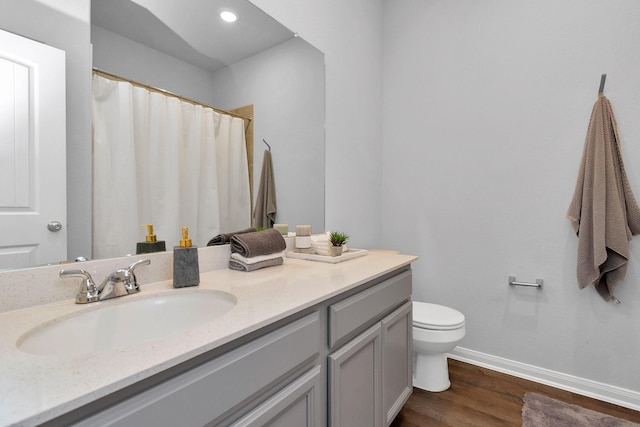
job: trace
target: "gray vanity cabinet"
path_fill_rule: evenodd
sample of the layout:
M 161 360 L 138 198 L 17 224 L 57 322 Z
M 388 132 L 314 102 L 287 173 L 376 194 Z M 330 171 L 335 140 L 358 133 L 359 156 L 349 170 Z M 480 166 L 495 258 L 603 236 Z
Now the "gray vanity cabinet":
M 156 427 L 195 426 L 257 426 L 277 422 L 272 425 L 301 427 L 308 426 L 320 426 L 322 400 L 319 388 L 321 367 L 318 363 L 323 335 L 319 315 L 316 311 L 210 360 L 166 380 L 79 422 L 76 426 L 152 426 Z
M 329 422 L 331 427 L 376 427 L 389 426 L 412 392 L 412 338 L 411 271 L 406 271 L 383 282 L 330 306 L 329 311 L 329 345 L 333 350 L 329 355 Z
M 412 392 L 411 269 L 407 266 L 349 290 L 204 354 L 75 410 L 47 423 L 46 426 L 147 426 L 320 427 L 387 427 Z

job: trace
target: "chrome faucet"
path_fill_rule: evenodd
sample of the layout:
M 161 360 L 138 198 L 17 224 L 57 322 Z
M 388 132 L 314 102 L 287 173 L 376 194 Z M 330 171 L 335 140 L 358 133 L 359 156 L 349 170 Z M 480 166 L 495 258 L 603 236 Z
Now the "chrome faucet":
M 82 277 L 83 279 L 79 293 L 76 296 L 76 304 L 82 304 L 95 302 L 136 293 L 140 291 L 134 271 L 138 267 L 142 265 L 149 265 L 151 261 L 148 259 L 144 259 L 133 263 L 126 268 L 122 268 L 115 271 L 105 278 L 100 286 L 96 286 L 89 272 L 82 270 L 61 270 L 59 274 L 61 278 L 74 277 Z
M 83 277 L 84 279 L 82 282 L 80 290 L 76 296 L 76 304 L 83 304 L 99 301 L 99 292 L 89 272 L 80 269 L 78 270 L 61 270 L 59 274 L 61 278 L 72 277 Z

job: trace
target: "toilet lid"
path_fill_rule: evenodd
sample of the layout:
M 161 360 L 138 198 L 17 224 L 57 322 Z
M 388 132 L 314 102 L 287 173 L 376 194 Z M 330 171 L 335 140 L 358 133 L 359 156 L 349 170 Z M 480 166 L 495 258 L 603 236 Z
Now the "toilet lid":
M 465 322 L 465 318 L 463 314 L 456 310 L 445 306 L 430 303 L 418 302 L 413 301 L 413 325 L 419 328 L 434 330 L 450 330 L 459 328 L 463 326 Z

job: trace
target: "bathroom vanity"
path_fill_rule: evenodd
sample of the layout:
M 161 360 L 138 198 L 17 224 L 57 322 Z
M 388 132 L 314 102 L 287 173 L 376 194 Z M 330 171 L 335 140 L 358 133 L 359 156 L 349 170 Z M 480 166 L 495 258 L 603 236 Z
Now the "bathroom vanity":
M 416 257 L 372 250 L 368 256 L 337 264 L 327 264 L 286 258 L 284 265 L 247 273 L 221 269 L 202 274 L 198 292 L 223 292 L 235 297 L 235 306 L 225 313 L 186 332 L 126 346 L 79 354 L 31 354 L 16 348 L 27 333 L 53 316 L 65 318 L 91 308 L 80 307 L 67 300 L 0 314 L 0 368 L 3 381 L 1 386 L 0 425 L 200 426 L 204 425 L 261 426 L 388 426 L 411 394 L 412 380 L 411 264 Z M 172 288 L 170 281 L 144 285 L 139 294 L 97 304 L 127 304 L 126 298 L 148 298 L 154 294 L 171 295 L 185 291 Z

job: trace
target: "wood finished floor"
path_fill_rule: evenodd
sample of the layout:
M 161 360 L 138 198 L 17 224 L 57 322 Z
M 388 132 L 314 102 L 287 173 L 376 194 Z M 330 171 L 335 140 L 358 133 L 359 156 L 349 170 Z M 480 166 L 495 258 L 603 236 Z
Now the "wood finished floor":
M 456 427 L 471 426 L 476 427 L 521 426 L 521 412 L 524 394 L 528 392 L 535 392 L 552 398 L 617 417 L 640 423 L 640 412 L 586 397 L 555 388 L 458 361 L 449 359 L 449 368 L 451 388 L 441 393 L 431 393 L 415 388 L 413 394 L 390 427 Z

